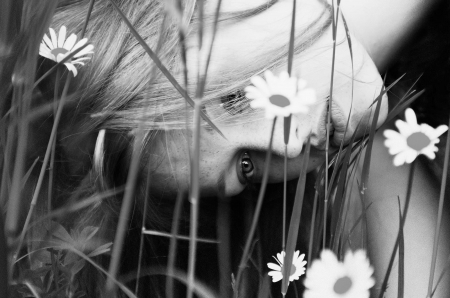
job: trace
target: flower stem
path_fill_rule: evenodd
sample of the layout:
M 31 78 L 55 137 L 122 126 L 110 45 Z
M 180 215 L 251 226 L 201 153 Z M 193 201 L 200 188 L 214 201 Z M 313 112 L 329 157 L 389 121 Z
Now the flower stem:
M 239 265 L 239 267 L 235 283 L 234 297 L 238 298 L 238 293 L 239 285 L 242 274 L 247 262 L 247 259 L 255 232 L 259 217 L 262 205 L 267 184 L 270 165 L 272 146 L 275 125 L 277 118 L 274 118 L 270 137 L 269 146 L 267 150 L 262 181 L 260 190 L 255 211 L 250 229 Z
M 434 238 L 433 250 L 431 266 L 428 287 L 427 298 L 431 298 L 433 284 L 434 274 L 436 264 L 439 239 L 440 228 L 442 219 L 444 203 L 444 199 L 448 169 L 449 158 L 450 146 L 450 135 L 447 133 L 447 139 L 445 152 L 444 159 L 444 163 L 440 194 L 438 212 L 436 223 Z M 450 125 L 450 118 L 449 120 L 449 127 Z

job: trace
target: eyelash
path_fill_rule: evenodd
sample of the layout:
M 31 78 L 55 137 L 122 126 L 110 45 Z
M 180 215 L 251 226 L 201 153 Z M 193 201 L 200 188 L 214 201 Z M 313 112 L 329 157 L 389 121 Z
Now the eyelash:
M 241 90 L 237 90 L 237 91 L 228 95 L 221 97 L 221 107 L 223 107 L 229 114 L 233 116 L 238 114 L 242 114 L 247 111 L 251 109 L 250 105 L 250 101 L 245 97 L 245 93 Z
M 254 164 L 248 152 L 246 150 L 241 156 L 239 160 L 239 166 L 240 174 L 245 181 L 247 183 L 251 183 L 251 177 L 253 176 L 255 168 Z M 249 172 L 248 169 L 244 169 L 244 162 L 249 162 L 251 169 Z

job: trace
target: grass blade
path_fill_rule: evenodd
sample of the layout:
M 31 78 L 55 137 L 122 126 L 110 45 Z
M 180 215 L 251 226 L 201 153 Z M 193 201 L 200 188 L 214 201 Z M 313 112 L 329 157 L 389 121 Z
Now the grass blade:
M 408 181 L 408 187 L 407 191 L 405 204 L 402 217 L 401 228 L 403 230 L 406 218 L 406 217 L 409 207 L 410 200 L 412 189 L 414 174 L 417 160 L 411 163 L 410 171 Z M 400 242 L 399 235 L 398 236 L 395 243 L 384 279 L 380 290 L 379 297 L 379 298 L 383 298 L 385 292 L 387 288 L 389 278 L 397 252 L 397 250 L 399 247 L 399 240 Z
M 274 118 L 272 126 L 271 134 L 269 144 L 266 155 L 265 163 L 264 168 L 263 177 L 259 194 L 253 217 L 251 226 L 247 238 L 244 249 L 243 254 L 240 261 L 237 275 L 235 283 L 235 288 L 234 297 L 238 298 L 238 292 L 240 280 L 246 265 L 250 248 L 252 244 L 253 237 L 255 233 L 261 209 L 262 205 L 267 184 L 270 165 L 272 149 L 273 136 L 276 122 L 277 118 Z
M 400 200 L 401 199 L 397 196 L 399 208 L 399 233 L 398 237 L 399 241 L 399 264 L 398 271 L 399 269 L 398 276 L 398 298 L 403 298 L 404 296 L 404 261 L 405 251 L 404 242 L 403 223 L 403 219 L 401 211 Z
M 179 192 L 177 196 L 174 214 L 172 222 L 171 235 L 170 243 L 169 248 L 169 252 L 167 269 L 166 290 L 166 294 L 168 298 L 173 298 L 173 291 L 174 287 L 173 282 L 173 276 L 175 271 L 175 267 L 177 246 L 177 239 L 176 235 L 178 235 L 178 223 L 181 216 L 181 212 L 185 194 L 183 192 Z
M 301 217 L 301 213 L 303 205 L 305 186 L 307 170 L 307 166 L 309 161 L 310 147 L 310 139 L 311 135 L 309 134 L 304 155 L 302 159 L 302 164 L 296 191 L 295 199 L 290 222 L 288 235 L 287 240 L 286 249 L 286 253 L 283 264 L 282 269 L 283 270 L 282 289 L 281 291 L 284 297 L 287 291 L 290 274 L 294 252 L 296 246 Z
M 16 259 L 21 248 L 27 229 L 29 223 L 31 219 L 31 216 L 35 207 L 43 181 L 45 173 L 50 156 L 52 145 L 56 137 L 56 134 L 64 105 L 72 76 L 72 72 L 69 72 L 65 84 L 62 94 L 61 99 L 55 117 L 54 122 L 49 140 L 44 158 L 43 164 L 42 164 L 38 180 L 32 199 L 30 207 L 18 244 L 15 254 L 14 259 Z
M 314 230 L 315 225 L 317 209 L 318 197 L 319 194 L 317 190 L 315 192 L 313 207 L 312 211 L 312 215 L 310 231 L 310 236 L 309 243 L 307 267 L 310 268 L 312 262 L 313 248 L 314 233 L 315 229 Z
M 129 28 L 132 33 L 156 65 L 160 70 L 172 84 L 175 88 L 185 99 L 191 106 L 195 108 L 195 104 L 193 100 L 189 96 L 186 91 L 183 89 L 172 75 L 162 63 L 154 52 L 150 48 L 134 28 L 130 22 L 121 10 L 117 5 L 114 0 L 109 0 L 112 4 L 123 20 Z M 209 118 L 203 111 L 200 111 L 200 115 L 204 121 L 205 121 L 215 130 L 223 137 L 226 138 L 221 131 L 217 127 Z
M 225 185 L 223 175 L 218 184 L 218 200 L 219 200 L 217 212 L 217 232 L 219 244 L 218 247 L 219 280 L 220 291 L 219 292 L 221 298 L 225 298 L 232 297 L 231 290 L 231 276 L 232 270 L 230 266 L 231 262 L 231 254 L 230 250 L 231 246 L 230 229 L 231 225 L 230 220 L 230 216 L 231 212 L 230 207 L 230 199 L 224 195 L 225 193 Z
M 3 212 L 0 212 L 0 297 L 4 297 L 7 298 L 8 296 L 8 283 L 9 279 L 8 270 L 8 264 L 7 259 L 8 253 L 5 235 L 4 233 L 4 229 Z
M 141 271 L 141 265 L 143 253 L 144 243 L 144 232 L 146 229 L 147 212 L 148 206 L 148 202 L 150 195 L 150 190 L 151 170 L 151 166 L 148 166 L 146 181 L 145 190 L 144 202 L 142 220 L 142 225 L 140 238 L 139 247 L 138 266 L 136 276 L 136 283 L 134 293 L 137 297 L 139 293 L 139 279 Z
M 445 194 L 446 183 L 447 179 L 448 171 L 448 166 L 450 151 L 450 138 L 447 134 L 447 139 L 445 153 L 444 158 L 443 177 L 442 175 L 440 194 L 438 212 L 436 223 L 434 238 L 432 260 L 430 272 L 427 297 L 431 297 L 435 267 L 436 266 L 437 254 L 439 240 L 439 236 L 441 224 L 443 213 Z M 450 118 L 449 120 L 449 126 L 450 124 Z

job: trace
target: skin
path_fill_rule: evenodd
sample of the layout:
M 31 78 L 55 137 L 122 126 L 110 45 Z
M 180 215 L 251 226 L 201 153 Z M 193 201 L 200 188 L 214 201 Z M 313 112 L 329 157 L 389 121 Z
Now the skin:
M 227 141 L 218 134 L 202 130 L 201 135 L 200 160 L 200 186 L 202 195 L 211 195 L 215 193 L 219 178 L 224 177 L 226 195 L 235 195 L 243 190 L 247 183 L 241 168 L 241 164 L 244 152 L 248 152 L 254 171 L 246 175 L 253 182 L 261 181 L 266 150 L 269 143 L 272 121 L 264 118 L 251 119 L 246 123 L 233 126 L 218 123 L 218 128 L 226 135 Z M 293 74 L 307 81 L 309 88 L 315 89 L 317 96 L 317 103 L 311 107 L 308 114 L 297 114 L 292 117 L 289 143 L 287 147 L 288 167 L 288 179 L 296 178 L 300 170 L 300 161 L 303 155 L 302 150 L 310 130 L 312 150 L 308 170 L 316 169 L 325 159 L 326 130 L 324 126 L 327 106 L 326 98 L 330 95 L 331 67 L 332 63 L 332 27 L 330 26 L 319 40 L 294 59 Z M 352 136 L 359 120 L 363 117 L 363 126 L 371 122 L 369 106 L 378 95 L 383 85 L 379 72 L 363 46 L 352 36 L 352 44 L 354 71 L 354 79 L 352 79 L 352 63 L 342 21 L 338 29 L 333 97 L 332 117 L 337 119 L 340 124 L 335 126 L 330 152 L 335 152 L 342 139 L 346 120 L 350 115 L 350 122 L 346 137 L 346 142 Z M 221 73 L 233 70 L 238 65 L 244 65 L 248 59 L 255 59 L 288 42 L 291 23 L 292 1 L 281 0 L 267 10 L 244 21 L 233 23 L 227 23 L 219 27 L 214 45 L 213 54 L 208 74 L 210 78 L 218 77 Z M 154 152 L 170 162 L 160 162 L 154 172 L 158 187 L 155 191 L 169 195 L 175 195 L 178 188 L 187 188 L 189 181 L 188 153 L 186 149 L 186 138 L 181 130 L 162 134 L 159 145 Z M 284 157 L 283 120 L 279 119 L 276 123 L 273 144 L 273 153 L 269 182 L 280 182 L 283 178 Z M 324 4 L 317 0 L 305 0 L 297 2 L 297 16 L 296 29 L 300 30 L 309 24 L 323 12 Z M 196 36 L 189 41 L 188 66 L 191 81 L 196 79 L 198 60 L 206 61 L 206 50 L 198 51 Z M 232 12 L 256 7 L 266 2 L 266 0 L 234 1 L 223 1 L 222 11 Z M 378 125 L 383 122 L 387 113 L 387 100 L 386 95 L 383 99 Z M 205 3 L 205 14 L 213 14 L 217 4 L 216 0 Z M 205 28 L 204 44 L 209 44 L 212 35 L 211 28 Z M 286 63 L 282 68 L 272 70 L 276 74 L 287 69 L 287 56 Z M 352 101 L 352 80 L 353 82 L 353 106 L 351 116 L 350 112 Z

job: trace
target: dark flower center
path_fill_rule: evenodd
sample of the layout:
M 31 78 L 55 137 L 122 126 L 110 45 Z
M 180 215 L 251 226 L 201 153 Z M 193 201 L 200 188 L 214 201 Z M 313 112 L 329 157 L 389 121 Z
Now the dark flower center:
M 335 283 L 333 289 L 335 293 L 340 294 L 344 294 L 348 292 L 352 286 L 352 281 L 349 277 L 345 276 L 346 277 L 339 278 Z
M 277 94 L 275 95 L 270 96 L 269 101 L 274 105 L 281 107 L 285 107 L 289 105 L 290 105 L 290 100 L 284 96 L 282 95 Z
M 52 54 L 56 57 L 55 58 L 60 54 L 65 54 L 70 51 L 66 50 L 68 49 L 62 48 L 56 48 L 52 50 L 51 53 Z
M 416 133 L 412 133 L 407 139 L 407 145 L 411 148 L 415 150 L 419 151 L 426 147 L 430 144 L 431 141 L 430 138 L 423 133 L 421 132 L 414 132 Z

